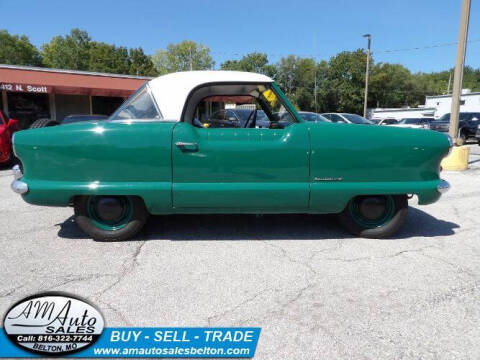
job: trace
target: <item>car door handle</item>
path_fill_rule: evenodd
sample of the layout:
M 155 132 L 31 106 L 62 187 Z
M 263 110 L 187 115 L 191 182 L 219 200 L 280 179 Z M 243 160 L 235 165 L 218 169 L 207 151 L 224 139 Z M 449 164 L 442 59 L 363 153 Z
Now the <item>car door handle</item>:
M 194 142 L 176 142 L 175 144 L 180 150 L 185 151 L 191 151 L 193 152 L 198 151 L 198 144 Z

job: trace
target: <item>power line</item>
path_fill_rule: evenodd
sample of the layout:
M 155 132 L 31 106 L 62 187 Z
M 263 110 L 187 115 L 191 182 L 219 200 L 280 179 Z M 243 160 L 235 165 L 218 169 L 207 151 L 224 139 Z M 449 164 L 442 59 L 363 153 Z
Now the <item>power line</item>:
M 454 46 L 458 44 L 458 42 L 451 42 L 449 43 L 442 43 L 419 47 L 405 48 L 397 49 L 381 50 L 372 52 L 375 53 L 385 53 L 404 52 L 409 51 L 420 50 L 436 48 L 452 46 Z M 468 43 L 473 43 L 480 42 L 480 39 L 476 39 L 468 41 Z
M 269 57 L 273 58 L 282 57 L 286 57 L 290 55 L 301 57 L 313 58 L 315 59 L 323 57 L 331 57 L 339 54 L 315 53 L 270 53 L 259 50 L 255 50 L 245 53 L 234 52 L 224 51 L 211 51 L 212 54 L 218 55 L 238 57 L 242 57 L 248 54 L 255 53 L 260 53 L 265 54 Z M 371 54 L 380 54 L 415 51 L 431 49 L 445 47 L 454 46 L 458 44 L 458 42 L 451 42 L 447 43 L 443 43 L 407 48 L 390 49 L 380 50 L 372 50 Z M 480 38 L 468 41 L 469 44 L 474 43 L 480 42 Z M 349 51 L 349 50 L 341 50 L 339 53 L 343 51 Z M 350 50 L 351 52 L 356 50 Z

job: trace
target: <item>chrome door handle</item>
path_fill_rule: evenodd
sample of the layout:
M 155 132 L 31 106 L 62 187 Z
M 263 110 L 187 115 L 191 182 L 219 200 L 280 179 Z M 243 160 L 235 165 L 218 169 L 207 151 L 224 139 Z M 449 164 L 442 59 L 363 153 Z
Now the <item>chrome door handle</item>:
M 198 144 L 195 142 L 176 142 L 175 145 L 183 151 L 198 151 Z

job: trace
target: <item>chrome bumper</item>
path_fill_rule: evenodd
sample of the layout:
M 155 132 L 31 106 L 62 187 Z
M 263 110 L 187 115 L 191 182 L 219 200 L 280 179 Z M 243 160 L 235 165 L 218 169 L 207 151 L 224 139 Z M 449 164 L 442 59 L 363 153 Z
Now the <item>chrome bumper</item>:
M 18 180 L 23 177 L 23 173 L 18 165 L 15 165 L 12 169 L 13 174 L 14 176 L 14 180 L 11 185 L 11 189 L 16 193 L 20 194 L 24 194 L 28 192 L 28 186 L 25 182 Z
M 442 179 L 440 183 L 437 186 L 437 190 L 442 194 L 447 192 L 450 188 L 450 184 L 446 181 Z

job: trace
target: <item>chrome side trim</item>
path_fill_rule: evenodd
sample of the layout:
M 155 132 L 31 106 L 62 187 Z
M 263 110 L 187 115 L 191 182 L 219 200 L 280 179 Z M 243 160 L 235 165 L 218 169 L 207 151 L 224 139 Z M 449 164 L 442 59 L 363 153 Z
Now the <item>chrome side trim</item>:
M 344 179 L 341 177 L 315 177 L 314 176 L 313 181 L 341 181 Z
M 450 185 L 447 181 L 442 179 L 440 183 L 437 185 L 437 189 L 441 194 L 445 193 L 450 189 Z
M 15 180 L 21 179 L 23 176 L 23 174 L 21 170 L 19 165 L 18 164 L 13 166 L 12 170 L 14 177 Z
M 11 185 L 11 188 L 15 193 L 20 194 L 24 194 L 28 192 L 28 186 L 26 183 L 19 180 L 14 180 Z

